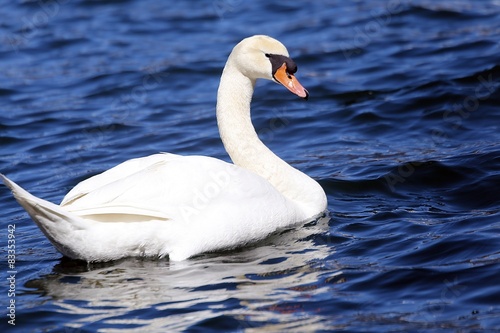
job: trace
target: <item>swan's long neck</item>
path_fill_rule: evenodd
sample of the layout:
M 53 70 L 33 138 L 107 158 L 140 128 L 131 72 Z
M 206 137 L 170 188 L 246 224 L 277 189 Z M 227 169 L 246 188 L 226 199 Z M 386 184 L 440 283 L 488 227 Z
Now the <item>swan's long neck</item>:
M 326 195 L 318 183 L 303 173 L 287 164 L 262 143 L 255 130 L 251 121 L 250 106 L 256 80 L 249 79 L 228 62 L 221 77 L 217 101 L 217 120 L 221 138 L 226 149 L 234 164 L 252 171 L 266 179 L 279 191 L 285 196 L 297 204 L 307 217 L 311 217 L 320 213 L 326 209 Z

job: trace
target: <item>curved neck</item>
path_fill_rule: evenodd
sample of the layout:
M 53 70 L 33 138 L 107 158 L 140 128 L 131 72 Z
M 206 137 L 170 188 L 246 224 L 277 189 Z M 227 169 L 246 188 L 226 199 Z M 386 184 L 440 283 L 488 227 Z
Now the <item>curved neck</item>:
M 262 143 L 255 130 L 251 121 L 250 106 L 256 80 L 249 79 L 228 62 L 225 67 L 221 78 L 217 100 L 217 120 L 221 138 L 226 149 L 234 164 L 247 169 L 268 180 L 278 191 L 298 205 L 308 218 L 323 212 L 326 208 L 326 197 L 324 192 L 317 182 L 298 170 L 294 168 L 281 159 Z

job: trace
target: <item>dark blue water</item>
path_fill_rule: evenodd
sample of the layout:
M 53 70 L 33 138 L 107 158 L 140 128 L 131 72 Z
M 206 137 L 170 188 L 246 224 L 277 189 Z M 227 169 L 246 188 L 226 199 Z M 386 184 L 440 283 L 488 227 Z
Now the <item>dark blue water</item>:
M 274 236 L 252 247 L 176 262 L 130 259 L 112 263 L 88 265 L 62 258 L 2 185 L 0 189 L 1 253 L 1 332 L 226 332 L 329 332 L 491 332 L 500 328 L 500 2 L 496 0 L 476 1 L 437 1 L 423 0 L 279 2 L 229 0 L 199 1 L 100 1 L 52 0 L 3 3 L 0 30 L 0 171 L 40 197 L 57 203 L 76 183 L 130 158 L 166 151 L 175 153 L 208 155 L 228 160 L 217 132 L 215 117 L 216 91 L 221 70 L 232 47 L 245 36 L 268 33 L 284 43 L 299 66 L 298 77 L 311 94 L 309 102 L 301 101 L 276 84 L 260 82 L 252 104 L 254 124 L 265 143 L 281 157 L 318 180 L 328 194 L 329 216 L 305 227 Z M 8 237 L 15 235 L 15 280 L 8 281 Z M 8 323 L 9 303 L 15 301 L 15 327 Z

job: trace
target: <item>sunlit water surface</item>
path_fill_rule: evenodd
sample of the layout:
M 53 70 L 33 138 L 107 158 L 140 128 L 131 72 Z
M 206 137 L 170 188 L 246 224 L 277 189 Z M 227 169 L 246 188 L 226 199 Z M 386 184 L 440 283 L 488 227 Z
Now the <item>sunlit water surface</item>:
M 344 1 L 286 2 L 221 0 L 201 2 L 161 1 L 55 1 L 14 1 L 3 5 L 0 26 L 0 171 L 40 197 L 56 203 L 80 181 L 128 159 L 162 151 L 213 156 L 228 160 L 218 135 L 215 118 L 216 91 L 221 70 L 232 47 L 242 38 L 255 34 L 270 34 L 285 43 L 299 67 L 297 75 L 312 96 L 308 102 L 301 101 L 276 84 L 260 82 L 252 104 L 255 128 L 265 143 L 285 160 L 318 180 L 328 195 L 329 215 L 314 223 L 273 236 L 253 246 L 235 251 L 205 255 L 182 262 L 130 259 L 112 263 L 88 265 L 62 258 L 2 185 L 0 189 L 2 289 L 0 331 L 5 332 L 167 332 L 186 330 L 196 332 L 311 332 L 341 331 L 352 332 L 489 332 L 500 328 L 500 240 L 499 236 L 500 216 L 500 3 L 496 1 Z M 8 225 L 15 226 L 15 296 L 9 296 Z M 9 301 L 15 300 L 15 326 L 8 324 Z

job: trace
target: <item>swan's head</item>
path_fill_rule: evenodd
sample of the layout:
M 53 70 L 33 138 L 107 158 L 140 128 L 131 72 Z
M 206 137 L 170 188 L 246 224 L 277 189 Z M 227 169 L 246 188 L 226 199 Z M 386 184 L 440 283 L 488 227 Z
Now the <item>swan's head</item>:
M 227 62 L 233 63 L 242 74 L 253 80 L 261 78 L 271 80 L 284 86 L 290 91 L 300 97 L 306 99 L 308 98 L 308 92 L 299 82 L 294 75 L 297 70 L 297 66 L 293 60 L 289 57 L 289 54 L 285 46 L 277 40 L 265 35 L 257 35 L 244 39 L 235 46 Z

